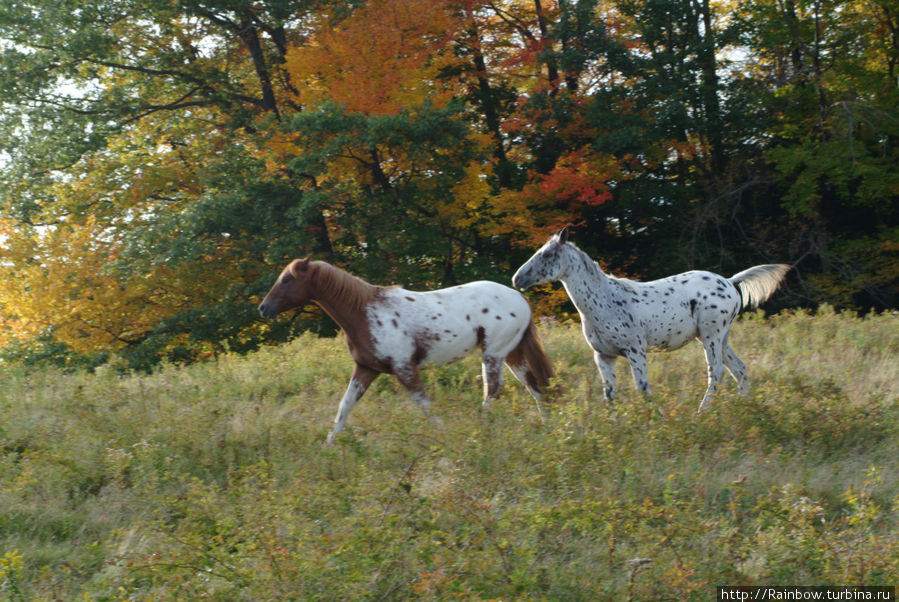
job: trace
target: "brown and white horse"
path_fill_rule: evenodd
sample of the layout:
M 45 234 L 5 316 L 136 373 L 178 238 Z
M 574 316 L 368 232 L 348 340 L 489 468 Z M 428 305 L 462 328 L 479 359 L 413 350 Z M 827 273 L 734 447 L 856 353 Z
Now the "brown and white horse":
M 347 389 L 340 403 L 334 426 L 326 442 L 331 443 L 344 426 L 350 411 L 374 379 L 381 373 L 394 374 L 427 415 L 430 402 L 419 377 L 419 368 L 428 365 L 444 365 L 465 357 L 477 347 L 481 347 L 485 405 L 497 396 L 502 383 L 502 367 L 504 362 L 535 399 L 539 410 L 543 391 L 549 384 L 553 370 L 540 342 L 527 300 L 517 291 L 494 282 L 480 281 L 428 292 L 414 292 L 402 288 L 375 286 L 325 262 L 296 259 L 285 268 L 259 306 L 260 314 L 269 319 L 284 311 L 302 307 L 312 300 L 321 306 L 343 330 L 355 367 Z

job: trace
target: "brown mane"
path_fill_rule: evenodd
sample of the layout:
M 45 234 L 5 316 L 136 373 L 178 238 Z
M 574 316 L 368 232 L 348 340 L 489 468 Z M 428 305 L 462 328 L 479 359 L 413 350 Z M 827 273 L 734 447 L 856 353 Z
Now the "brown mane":
M 370 302 L 380 287 L 371 284 L 360 278 L 350 274 L 340 268 L 322 261 L 313 261 L 310 266 L 313 271 L 311 276 L 314 280 L 317 291 L 317 297 L 330 299 L 348 309 L 355 311 L 363 311 Z

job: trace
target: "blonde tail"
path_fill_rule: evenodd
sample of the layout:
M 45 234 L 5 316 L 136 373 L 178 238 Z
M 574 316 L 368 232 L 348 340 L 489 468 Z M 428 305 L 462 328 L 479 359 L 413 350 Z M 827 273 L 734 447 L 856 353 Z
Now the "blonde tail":
M 739 289 L 742 299 L 742 308 L 756 309 L 759 304 L 769 299 L 776 290 L 791 267 L 785 264 L 768 264 L 751 267 L 733 276 L 728 280 Z

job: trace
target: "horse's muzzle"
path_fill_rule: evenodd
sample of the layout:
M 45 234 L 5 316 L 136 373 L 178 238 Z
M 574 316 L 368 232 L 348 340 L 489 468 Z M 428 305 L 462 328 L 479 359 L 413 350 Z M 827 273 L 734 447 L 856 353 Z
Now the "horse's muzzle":
M 273 307 L 263 302 L 258 306 L 258 310 L 260 314 L 264 317 L 269 319 L 273 319 L 277 314 Z
M 524 290 L 531 285 L 531 279 L 527 277 L 519 271 L 514 274 L 512 280 L 513 287 L 520 290 Z

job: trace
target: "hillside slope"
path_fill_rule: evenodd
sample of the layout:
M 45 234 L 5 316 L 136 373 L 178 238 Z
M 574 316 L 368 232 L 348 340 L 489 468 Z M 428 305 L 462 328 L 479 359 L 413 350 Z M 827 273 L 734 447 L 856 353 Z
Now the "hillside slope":
M 825 312 L 819 315 L 789 314 L 763 320 L 747 315 L 734 326 L 731 342 L 748 365 L 753 390 L 741 399 L 728 379 L 709 413 L 694 413 L 706 384 L 701 345 L 650 356 L 651 404 L 637 396 L 624 362 L 619 362 L 620 399 L 613 411 L 600 401 L 602 388 L 576 324 L 540 326 L 561 389 L 549 424 L 543 426 L 528 394 L 508 373 L 501 400 L 480 411 L 479 365 L 476 358 L 424 374 L 442 428 L 425 419 L 393 379 L 381 376 L 361 400 L 334 446 L 322 447 L 352 367 L 342 340 L 305 337 L 283 346 L 187 367 L 165 367 L 154 375 L 119 376 L 112 367 L 95 374 L 6 369 L 0 394 L 0 598 L 23 600 L 95 598 L 163 600 L 404 599 L 710 599 L 717 584 L 896 584 L 899 577 L 899 318 L 889 314 L 862 319 Z

